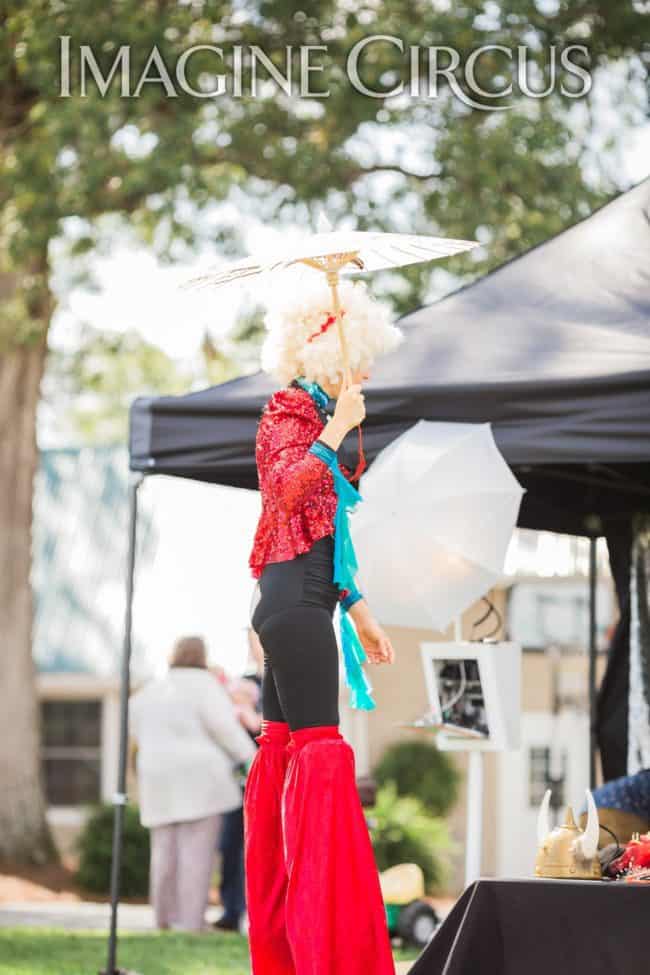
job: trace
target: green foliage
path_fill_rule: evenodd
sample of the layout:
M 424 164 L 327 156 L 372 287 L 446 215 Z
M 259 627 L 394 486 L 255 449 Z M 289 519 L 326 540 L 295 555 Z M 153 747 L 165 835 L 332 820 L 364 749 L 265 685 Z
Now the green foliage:
M 59 432 L 63 431 L 70 440 L 100 444 L 124 442 L 127 436 L 129 407 L 135 396 L 170 395 L 186 392 L 191 385 L 192 377 L 188 370 L 183 370 L 157 346 L 147 342 L 134 332 L 117 333 L 85 326 L 81 330 L 77 346 L 73 351 L 51 350 L 43 390 L 44 421 L 54 424 Z
M 98 806 L 93 810 L 85 825 L 78 842 L 80 857 L 77 879 L 81 887 L 90 892 L 106 895 L 110 893 L 110 879 L 113 829 L 113 806 L 107 803 Z M 125 897 L 145 897 L 148 893 L 150 847 L 148 830 L 140 824 L 138 807 L 126 805 L 124 812 L 123 848 L 121 871 L 121 894 Z
M 514 83 L 512 95 L 493 101 L 514 73 L 514 65 L 496 50 L 476 62 L 476 79 L 485 94 L 470 93 L 463 70 L 455 71 L 455 91 L 443 76 L 435 95 L 412 94 L 409 87 L 409 45 L 419 45 L 421 78 L 427 77 L 426 47 L 443 44 L 457 51 L 462 66 L 480 44 L 525 46 L 537 91 L 545 89 L 552 66 L 548 48 L 579 42 L 587 48 L 586 66 L 591 70 L 618 60 L 628 68 L 616 103 L 621 131 L 648 109 L 643 87 L 648 65 L 649 19 L 635 0 L 558 2 L 555 12 L 542 12 L 538 0 L 502 0 L 496 3 L 432 4 L 427 0 L 393 0 L 344 6 L 331 0 L 294 6 L 281 0 L 249 3 L 244 17 L 238 5 L 219 0 L 184 3 L 97 4 L 96 0 L 52 4 L 43 0 L 6 0 L 0 20 L 0 81 L 3 93 L 0 122 L 0 273 L 18 273 L 20 300 L 8 301 L 4 322 L 20 342 L 52 313 L 47 293 L 48 249 L 71 217 L 77 226 L 72 251 L 86 252 L 96 246 L 97 220 L 108 213 L 128 219 L 131 229 L 170 261 L 187 255 L 202 238 L 223 255 L 241 250 L 239 211 L 246 207 L 263 221 L 297 219 L 303 224 L 325 200 L 335 222 L 343 217 L 359 226 L 478 237 L 488 244 L 480 265 L 476 254 L 391 275 L 389 288 L 399 310 L 414 306 L 445 271 L 469 278 L 511 257 L 581 217 L 618 186 L 617 171 L 600 166 L 598 190 L 587 185 L 581 163 L 599 107 L 595 98 L 572 100 L 558 83 L 546 98 L 527 98 Z M 301 44 L 326 46 L 314 59 L 323 72 L 311 75 L 310 84 L 328 97 L 289 96 L 276 86 L 252 95 L 250 62 L 245 65 L 241 97 L 233 92 L 233 49 L 259 46 L 283 75 L 287 73 L 287 46 L 291 46 L 295 78 Z M 119 68 L 103 93 L 90 73 L 84 97 L 80 94 L 80 47 L 87 44 L 106 80 L 121 49 L 129 49 L 128 90 L 123 94 Z M 375 43 L 360 63 L 360 80 L 382 94 L 403 83 L 403 95 L 371 97 L 353 86 L 345 67 L 350 50 L 358 42 L 385 33 L 402 43 Z M 214 97 L 196 97 L 179 86 L 175 67 L 188 48 L 217 43 L 225 52 L 221 63 L 209 49 L 196 51 L 187 63 L 187 83 L 199 91 L 204 80 L 213 91 L 217 74 L 226 77 L 226 92 Z M 201 210 L 230 197 L 236 191 L 237 205 L 217 223 L 197 219 Z M 61 37 L 70 37 L 71 94 L 62 98 Z M 171 92 L 157 78 L 159 71 L 144 69 L 155 47 L 173 83 Z M 470 107 L 458 94 L 471 95 L 476 107 Z M 269 72 L 258 65 L 258 77 L 265 82 Z M 576 122 L 576 104 L 585 114 Z M 507 111 L 482 111 L 498 105 Z
M 219 0 L 196 0 L 190 3 L 4 0 L 0 18 L 0 370 L 13 375 L 9 353 L 18 345 L 32 345 L 36 366 L 55 306 L 50 277 L 54 261 L 76 265 L 97 254 L 105 230 L 109 246 L 125 226 L 163 260 L 176 261 L 191 257 L 201 245 L 222 257 L 242 253 L 242 216 L 253 215 L 263 223 L 297 222 L 306 228 L 324 203 L 335 225 L 477 238 L 486 246 L 440 264 L 425 264 L 373 278 L 373 288 L 402 312 L 502 263 L 584 216 L 622 185 L 615 158 L 605 165 L 597 136 L 601 118 L 620 142 L 633 123 L 646 119 L 650 23 L 641 0 L 559 0 L 551 6 L 532 0 L 432 4 L 429 0 L 318 1 L 254 0 L 245 5 Z M 454 48 L 463 66 L 478 46 L 487 44 L 526 47 L 540 91 L 549 81 L 549 45 L 585 44 L 588 67 L 621 66 L 616 93 L 606 78 L 607 98 L 571 100 L 557 84 L 547 98 L 526 97 L 513 88 L 500 113 L 468 107 L 444 79 L 433 98 L 409 92 L 410 45 Z M 282 72 L 289 46 L 297 62 L 303 45 L 326 45 L 314 60 L 325 71 L 310 78 L 327 98 L 303 97 L 274 87 L 250 94 L 250 67 L 246 68 L 241 98 L 232 89 L 233 51 L 259 47 Z M 111 363 L 106 378 L 96 376 L 95 405 L 110 414 L 95 425 L 102 440 L 123 429 L 125 405 L 117 383 L 143 382 L 138 393 L 165 380 L 166 392 L 181 379 L 146 352 L 147 368 L 119 377 L 132 363 Z M 229 84 L 223 96 L 198 98 L 176 85 L 171 93 L 145 68 L 155 48 L 173 76 L 181 55 L 202 45 L 187 64 L 187 81 L 196 90 L 223 72 Z M 386 92 L 402 80 L 403 94 L 368 97 L 351 84 L 345 61 L 356 42 L 381 34 L 396 36 L 402 44 L 375 43 L 360 72 L 363 83 Z M 34 381 L 16 398 L 7 423 L 31 441 L 38 386 Z M 490 108 L 502 63 L 496 51 L 477 66 L 481 108 Z M 87 45 L 109 85 L 103 93 L 89 73 L 85 95 L 79 87 L 81 45 Z M 8 466 L 1 488 L 9 497 L 30 488 L 22 466 Z M 70 37 L 72 94 L 62 98 L 61 43 Z M 120 48 L 130 53 L 127 93 L 120 92 L 121 70 L 112 71 Z M 206 364 L 212 381 L 234 367 L 212 358 Z M 91 437 L 93 422 L 79 415 L 77 425 Z M 223 49 L 225 64 L 215 63 L 214 44 Z M 466 93 L 467 83 L 458 70 L 457 85 Z M 28 552 L 29 534 L 22 532 L 22 547 Z M 25 635 L 16 652 L 28 653 Z
M 446 823 L 441 819 L 429 815 L 420 801 L 412 796 L 399 796 L 394 782 L 386 782 L 377 792 L 375 805 L 368 809 L 373 847 L 377 864 L 380 871 L 401 863 L 409 862 L 418 864 L 423 871 L 427 890 L 443 886 L 449 870 L 449 855 L 453 850 Z
M 434 745 L 418 741 L 407 741 L 393 744 L 387 748 L 373 771 L 373 775 L 380 786 L 390 781 L 394 782 L 399 796 L 410 795 L 416 797 L 432 815 L 443 816 L 451 809 L 457 798 L 460 774 L 447 754 L 438 750 Z
M 198 362 L 181 366 L 162 350 L 133 331 L 115 332 L 86 325 L 81 328 L 74 350 L 51 349 L 42 392 L 42 419 L 45 429 L 50 425 L 69 440 L 96 445 L 123 442 L 127 439 L 129 407 L 136 396 L 183 394 L 195 389 L 220 383 L 257 368 L 260 345 L 265 335 L 258 310 L 239 319 L 231 331 L 222 337 L 217 345 L 207 332 L 204 337 Z

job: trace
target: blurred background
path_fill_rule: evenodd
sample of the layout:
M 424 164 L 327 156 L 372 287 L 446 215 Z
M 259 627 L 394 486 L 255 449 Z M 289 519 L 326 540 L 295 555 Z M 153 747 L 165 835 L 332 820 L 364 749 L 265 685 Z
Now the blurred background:
M 464 286 L 569 227 L 650 174 L 650 5 L 642 0 L 467 0 L 378 0 L 371 2 L 118 2 L 8 1 L 0 14 L 2 95 L 0 99 L 0 501 L 2 573 L 0 581 L 0 858 L 8 864 L 42 864 L 71 853 L 90 805 L 109 798 L 114 789 L 118 726 L 118 676 L 124 605 L 123 579 L 127 540 L 127 411 L 134 396 L 188 393 L 259 369 L 263 306 L 239 293 L 181 292 L 179 283 L 212 263 L 285 241 L 290 234 L 313 227 L 321 209 L 336 227 L 473 237 L 482 245 L 467 255 L 372 276 L 371 291 L 391 303 L 396 317 Z M 506 841 L 516 826 L 529 831 L 549 776 L 573 796 L 587 776 L 588 542 L 573 537 L 517 531 L 509 551 L 505 584 L 490 594 L 506 620 L 506 633 L 524 645 L 524 741 L 517 761 L 490 756 L 487 790 L 505 816 L 486 838 L 486 871 L 523 875 L 530 867 Z M 174 637 L 188 631 L 205 635 L 212 661 L 236 676 L 254 669 L 247 626 L 253 583 L 246 562 L 259 509 L 258 493 L 158 477 L 143 486 L 135 608 L 134 681 L 162 672 Z M 405 662 L 394 695 L 377 680 L 382 709 L 367 720 L 347 713 L 344 720 L 362 772 L 376 771 L 391 746 L 406 739 L 395 723 L 427 706 L 414 662 L 419 630 L 395 636 Z M 270 65 L 286 75 L 288 46 L 295 71 L 303 45 L 323 45 L 309 96 L 275 83 L 270 66 L 257 63 L 258 88 L 253 94 L 248 61 L 241 96 L 233 91 L 233 48 L 262 49 Z M 462 834 L 464 792 L 441 772 L 450 834 L 436 833 L 447 871 L 429 875 L 445 893 L 459 891 L 462 851 L 450 844 Z M 441 75 L 436 96 L 411 90 L 412 45 L 426 77 L 428 48 L 446 46 L 460 55 L 454 86 Z M 604 652 L 617 612 L 604 544 L 599 549 L 598 646 Z M 372 43 L 360 59 L 360 73 L 373 98 L 350 83 L 345 60 L 357 41 L 386 34 L 402 43 Z M 590 84 L 583 95 L 559 64 L 559 52 L 570 45 Z M 525 49 L 527 92 L 498 46 Z M 494 44 L 475 61 L 475 85 L 462 70 L 474 49 Z M 183 89 L 175 66 L 193 45 Z M 218 74 L 224 74 L 226 91 L 214 97 Z M 222 48 L 223 63 L 206 46 Z

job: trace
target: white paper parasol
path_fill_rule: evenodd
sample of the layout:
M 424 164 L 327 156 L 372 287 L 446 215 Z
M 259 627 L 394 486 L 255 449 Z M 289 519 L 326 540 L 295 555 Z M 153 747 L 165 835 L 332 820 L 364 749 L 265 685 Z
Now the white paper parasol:
M 442 630 L 489 589 L 502 575 L 507 548 L 515 525 L 524 491 L 505 462 L 494 441 L 490 424 L 440 423 L 420 420 L 381 451 L 366 474 L 362 475 L 359 487 L 363 502 L 350 517 L 351 532 L 360 567 L 358 574 L 359 587 L 371 605 L 378 606 L 378 619 L 384 623 Z
M 478 246 L 478 242 L 450 238 L 366 231 L 333 231 L 325 215 L 320 215 L 317 233 L 309 235 L 285 248 L 250 256 L 212 269 L 186 282 L 184 286 L 190 288 L 202 288 L 219 287 L 289 270 L 298 266 L 307 266 L 325 273 L 331 288 L 347 383 L 350 379 L 349 360 L 339 303 L 338 286 L 339 275 L 375 271 L 429 261 L 463 252 Z

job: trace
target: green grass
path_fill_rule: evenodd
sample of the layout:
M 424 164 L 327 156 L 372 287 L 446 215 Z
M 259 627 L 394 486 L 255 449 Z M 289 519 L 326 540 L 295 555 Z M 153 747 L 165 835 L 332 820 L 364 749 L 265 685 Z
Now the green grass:
M 121 934 L 118 950 L 118 966 L 145 975 L 250 975 L 248 941 L 242 936 L 225 932 L 203 935 L 189 935 L 156 932 L 149 934 Z M 96 975 L 106 964 L 106 934 L 98 932 L 66 932 L 48 929 L 6 928 L 0 930 L 0 975 Z M 417 951 L 396 951 L 396 960 L 415 959 Z
M 242 936 L 225 932 L 203 935 L 186 935 L 166 932 L 147 934 L 122 934 L 118 946 L 118 966 L 146 975 L 248 975 L 250 971 L 247 940 Z M 0 975 L 94 975 L 106 965 L 106 934 L 97 932 L 62 932 L 56 929 L 0 929 Z

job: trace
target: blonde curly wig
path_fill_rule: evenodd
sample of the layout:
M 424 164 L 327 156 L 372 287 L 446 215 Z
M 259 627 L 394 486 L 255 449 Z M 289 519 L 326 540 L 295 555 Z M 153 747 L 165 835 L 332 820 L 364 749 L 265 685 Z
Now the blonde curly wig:
M 319 329 L 333 311 L 332 293 L 324 274 L 315 271 L 312 276 L 282 289 L 267 301 L 268 308 L 264 321 L 267 331 L 261 354 L 261 368 L 286 385 L 298 376 L 303 376 L 309 381 L 336 385 L 343 375 L 343 362 L 337 324 L 333 324 L 309 342 L 308 337 Z M 403 341 L 404 333 L 392 323 L 389 307 L 371 296 L 363 282 L 342 278 L 339 284 L 340 305 L 344 311 L 343 324 L 347 341 L 351 372 L 368 370 L 376 357 L 393 349 Z

